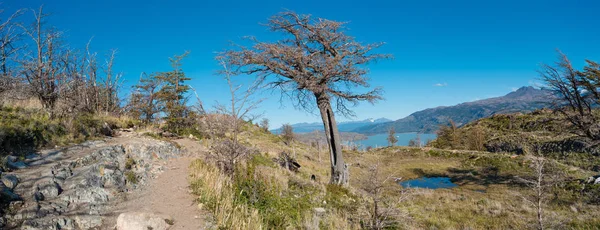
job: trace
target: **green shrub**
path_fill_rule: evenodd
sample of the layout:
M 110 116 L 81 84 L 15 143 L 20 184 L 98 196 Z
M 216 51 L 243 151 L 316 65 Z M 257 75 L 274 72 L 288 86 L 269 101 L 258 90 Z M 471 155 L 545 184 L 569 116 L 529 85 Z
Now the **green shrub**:
M 328 184 L 326 187 L 326 193 L 325 200 L 328 207 L 338 210 L 342 210 L 345 212 L 356 214 L 358 210 L 359 206 L 359 197 L 351 192 L 346 188 L 340 185 Z
M 317 190 L 297 182 L 291 181 L 286 189 L 279 186 L 271 179 L 262 176 L 255 172 L 256 165 L 253 161 L 249 161 L 245 170 L 237 169 L 234 178 L 234 186 L 235 194 L 239 194 L 235 202 L 257 209 L 262 218 L 267 229 L 285 229 L 291 227 L 297 228 L 302 226 L 304 214 L 310 211 L 315 205 L 316 201 L 312 200 Z
M 125 172 L 126 179 L 129 183 L 136 184 L 138 183 L 137 175 L 132 171 L 129 171 Z
M 125 169 L 129 170 L 133 168 L 133 167 L 136 163 L 134 159 L 130 157 L 128 157 L 125 163 Z

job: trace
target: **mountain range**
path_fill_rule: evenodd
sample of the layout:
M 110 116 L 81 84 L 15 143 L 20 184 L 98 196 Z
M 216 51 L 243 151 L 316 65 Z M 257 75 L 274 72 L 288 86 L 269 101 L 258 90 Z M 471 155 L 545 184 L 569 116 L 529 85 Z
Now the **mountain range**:
M 414 113 L 404 118 L 395 121 L 375 124 L 371 124 L 357 128 L 350 131 L 365 134 L 378 134 L 387 132 L 393 126 L 397 133 L 410 132 L 433 133 L 442 125 L 448 124 L 450 120 L 454 121 L 457 126 L 462 126 L 472 121 L 491 116 L 495 114 L 504 114 L 520 112 L 524 113 L 547 107 L 553 98 L 551 90 L 539 89 L 530 86 L 528 87 L 523 87 L 504 96 L 463 103 L 452 106 L 442 106 L 423 110 Z
M 392 122 L 392 120 L 385 118 L 380 118 L 376 119 L 370 118 L 365 120 L 355 121 L 347 121 L 338 123 L 338 128 L 340 132 L 349 132 L 356 129 L 367 126 L 371 125 L 384 123 L 388 122 Z M 299 123 L 291 125 L 295 133 L 307 133 L 315 131 L 323 131 L 324 127 L 322 122 L 306 123 Z M 270 131 L 277 134 L 281 132 L 281 128 L 276 129 Z

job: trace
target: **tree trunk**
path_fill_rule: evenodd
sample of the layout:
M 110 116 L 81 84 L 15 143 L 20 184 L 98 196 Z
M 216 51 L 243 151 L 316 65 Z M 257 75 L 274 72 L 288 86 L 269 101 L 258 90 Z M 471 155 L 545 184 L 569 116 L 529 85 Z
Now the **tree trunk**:
M 330 183 L 333 184 L 344 185 L 348 184 L 348 172 L 343 158 L 341 144 L 341 137 L 339 133 L 337 125 L 333 111 L 331 107 L 330 100 L 329 96 L 325 94 L 315 94 L 317 100 L 317 104 L 323 121 L 325 133 L 329 148 L 331 164 L 331 178 Z

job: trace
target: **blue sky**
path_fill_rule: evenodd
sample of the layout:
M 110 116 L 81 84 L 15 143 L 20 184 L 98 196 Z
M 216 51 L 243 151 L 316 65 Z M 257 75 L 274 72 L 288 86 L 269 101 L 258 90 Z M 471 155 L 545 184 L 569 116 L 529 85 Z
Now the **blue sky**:
M 209 107 L 216 101 L 227 102 L 227 86 L 225 81 L 213 73 L 219 68 L 214 59 L 214 53 L 229 48 L 230 41 L 239 42 L 243 36 L 252 35 L 264 41 L 278 38 L 261 26 L 270 16 L 286 9 L 329 19 L 348 22 L 349 34 L 364 43 L 386 42 L 379 52 L 392 54 L 396 58 L 370 65 L 372 86 L 384 86 L 386 100 L 373 105 L 365 103 L 355 108 L 357 119 L 384 117 L 398 119 L 422 109 L 503 95 L 518 87 L 533 84 L 538 76 L 536 72 L 541 62 L 550 63 L 556 59 L 555 49 L 560 49 L 569 56 L 576 66 L 581 66 L 585 59 L 600 61 L 600 32 L 597 28 L 600 20 L 597 15 L 600 5 L 597 1 L 536 1 L 346 1 L 211 1 L 149 0 L 142 1 L 86 0 L 5 0 L 0 7 L 6 9 L 2 17 L 18 8 L 37 8 L 44 3 L 46 11 L 52 13 L 48 23 L 66 32 L 68 42 L 75 48 L 83 47 L 88 40 L 93 37 L 92 48 L 101 53 L 110 49 L 118 49 L 116 69 L 124 73 L 126 90 L 139 79 L 140 72 L 170 71 L 168 57 L 190 50 L 191 54 L 182 67 L 192 79 L 191 84 Z M 288 101 L 279 102 L 279 93 L 263 93 L 268 98 L 257 112 L 263 112 L 274 127 L 287 123 L 320 121 L 318 116 L 294 109 Z M 32 13 L 27 13 L 22 19 L 33 19 Z

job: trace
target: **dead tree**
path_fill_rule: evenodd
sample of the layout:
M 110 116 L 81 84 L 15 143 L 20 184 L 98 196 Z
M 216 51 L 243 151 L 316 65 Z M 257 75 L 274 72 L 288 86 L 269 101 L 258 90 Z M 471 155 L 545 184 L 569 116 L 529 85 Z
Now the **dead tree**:
M 229 118 L 228 122 L 221 122 L 220 125 L 225 125 L 231 132 L 230 136 L 212 146 L 211 151 L 209 151 L 209 158 L 215 160 L 220 169 L 226 174 L 230 176 L 234 175 L 236 164 L 249 156 L 258 152 L 255 149 L 244 146 L 239 140 L 239 135 L 246 120 L 256 118 L 251 113 L 265 99 L 260 99 L 254 100 L 252 97 L 256 89 L 254 84 L 245 90 L 241 90 L 243 86 L 235 83 L 232 78 L 233 74 L 228 65 L 220 56 L 216 59 L 223 68 L 218 73 L 224 77 L 228 84 L 231 98 L 228 106 L 220 104 L 216 106 L 217 117 L 222 117 Z M 224 127 L 215 127 L 218 129 Z
M 345 33 L 345 23 L 319 18 L 313 18 L 309 15 L 300 15 L 293 12 L 284 12 L 271 17 L 266 26 L 273 32 L 281 33 L 287 37 L 275 42 L 262 42 L 252 38 L 248 38 L 255 44 L 251 47 L 239 46 L 238 49 L 230 50 L 222 54 L 237 73 L 255 76 L 260 84 L 275 89 L 280 89 L 283 96 L 289 96 L 294 103 L 295 107 L 312 111 L 315 104 L 320 112 L 328 142 L 331 162 L 331 184 L 347 184 L 347 167 L 344 161 L 341 146 L 341 139 L 334 113 L 334 103 L 336 111 L 346 116 L 352 116 L 353 112 L 349 108 L 348 103 L 355 105 L 362 101 L 367 101 L 373 103 L 381 98 L 381 88 L 376 88 L 365 93 L 357 93 L 352 91 L 357 87 L 369 87 L 368 79 L 365 75 L 369 72 L 364 65 L 389 56 L 370 52 L 382 44 L 361 44 Z
M 51 113 L 54 108 L 55 104 L 58 99 L 61 85 L 60 84 L 64 76 L 63 72 L 65 67 L 62 64 L 59 58 L 63 50 L 60 43 L 62 33 L 53 29 L 47 29 L 45 26 L 45 19 L 48 15 L 43 12 L 43 7 L 40 7 L 38 11 L 33 11 L 35 19 L 33 25 L 29 27 L 21 25 L 26 34 L 33 41 L 34 49 L 31 54 L 27 54 L 29 60 L 22 61 L 22 65 L 23 73 L 34 93 L 40 101 L 44 109 Z
M 546 220 L 545 208 L 549 199 L 548 197 L 553 186 L 560 184 L 564 179 L 564 174 L 562 170 L 554 165 L 549 161 L 542 157 L 534 156 L 530 158 L 530 168 L 534 174 L 527 178 L 517 177 L 517 180 L 530 188 L 533 193 L 529 196 L 523 198 L 526 202 L 535 208 L 536 212 L 536 229 L 543 230 L 548 226 L 550 221 Z
M 289 124 L 283 124 L 281 128 L 281 137 L 282 137 L 285 144 L 290 146 L 295 139 L 295 135 L 293 131 L 293 127 Z
M 10 65 L 15 62 L 14 61 L 15 56 L 20 49 L 23 47 L 17 44 L 22 35 L 17 31 L 17 27 L 13 20 L 22 14 L 22 10 L 18 10 L 10 16 L 5 20 L 0 23 L 0 93 L 10 89 L 13 85 L 15 81 L 16 76 L 14 65 Z M 2 13 L 1 9 L 0 13 Z
M 267 118 L 263 118 L 260 122 L 260 126 L 265 132 L 269 132 L 269 120 Z
M 118 92 L 121 85 L 121 81 L 122 73 L 115 73 L 114 66 L 117 50 L 111 50 L 109 55 L 104 66 L 104 77 L 100 80 L 103 87 L 102 91 L 102 98 L 100 98 L 103 102 L 102 106 L 105 113 L 115 112 L 118 110 L 120 101 L 119 102 Z
M 408 189 L 400 189 L 396 182 L 396 177 L 389 175 L 383 175 L 383 165 L 378 158 L 375 163 L 369 167 L 366 175 L 361 178 L 363 187 L 362 189 L 366 192 L 366 196 L 370 198 L 370 202 L 367 206 L 366 215 L 367 221 L 363 222 L 366 229 L 373 229 L 377 230 L 389 228 L 398 225 L 400 220 L 408 217 L 402 211 L 395 207 L 397 205 L 409 199 L 413 193 Z

